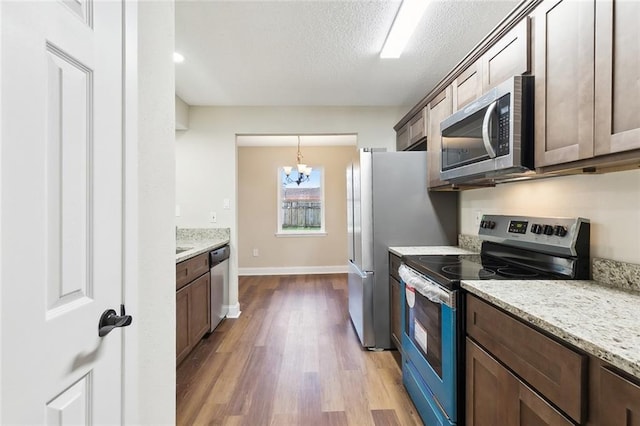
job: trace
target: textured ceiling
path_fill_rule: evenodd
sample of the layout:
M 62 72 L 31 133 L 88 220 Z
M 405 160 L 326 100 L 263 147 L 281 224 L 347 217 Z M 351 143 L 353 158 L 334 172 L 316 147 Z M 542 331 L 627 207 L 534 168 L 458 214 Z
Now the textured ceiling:
M 189 105 L 216 105 L 413 106 L 429 91 L 486 35 L 518 4 L 520 0 L 432 0 L 400 59 L 380 59 L 379 52 L 399 6 L 399 1 L 324 0 L 318 1 L 248 1 L 236 0 L 214 1 L 177 1 L 175 6 L 176 32 L 175 49 L 186 57 L 185 62 L 176 65 L 176 93 Z

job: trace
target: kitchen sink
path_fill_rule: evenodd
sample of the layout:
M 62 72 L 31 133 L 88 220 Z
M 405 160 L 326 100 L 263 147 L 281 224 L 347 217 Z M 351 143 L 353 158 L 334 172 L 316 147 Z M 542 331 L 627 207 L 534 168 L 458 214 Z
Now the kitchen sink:
M 188 250 L 192 249 L 192 247 L 176 247 L 176 254 L 178 254 Z

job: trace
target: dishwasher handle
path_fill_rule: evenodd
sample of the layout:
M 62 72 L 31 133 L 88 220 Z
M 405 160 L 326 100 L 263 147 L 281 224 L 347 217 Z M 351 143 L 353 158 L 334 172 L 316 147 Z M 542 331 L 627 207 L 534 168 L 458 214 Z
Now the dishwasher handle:
M 230 254 L 230 249 L 228 245 L 214 250 L 209 253 L 210 267 L 212 267 L 228 259 Z

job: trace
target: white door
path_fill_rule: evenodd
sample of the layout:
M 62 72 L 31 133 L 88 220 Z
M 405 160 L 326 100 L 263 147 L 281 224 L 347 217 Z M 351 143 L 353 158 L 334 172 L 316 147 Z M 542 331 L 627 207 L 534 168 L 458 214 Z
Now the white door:
M 97 335 L 100 314 L 110 307 L 118 310 L 122 300 L 123 192 L 122 155 L 122 58 L 122 1 L 86 0 L 2 1 L 0 5 L 1 44 L 1 113 L 2 139 L 0 188 L 1 202 L 1 400 L 0 424 L 121 424 L 123 329 L 116 329 L 102 339 Z

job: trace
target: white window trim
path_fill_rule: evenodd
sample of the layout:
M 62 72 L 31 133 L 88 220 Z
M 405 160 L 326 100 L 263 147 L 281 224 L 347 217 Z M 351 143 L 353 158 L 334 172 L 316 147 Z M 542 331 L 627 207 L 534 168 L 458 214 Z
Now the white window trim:
M 281 177 L 283 169 L 282 167 L 278 167 L 276 172 L 277 186 L 277 219 L 275 237 L 322 237 L 327 236 L 325 220 L 325 206 L 326 202 L 325 195 L 325 175 L 324 167 L 314 167 L 314 171 L 321 171 L 321 197 L 322 201 L 321 206 L 321 228 L 316 231 L 305 230 L 305 231 L 294 230 L 288 231 L 282 229 L 283 212 L 281 207 L 282 203 L 281 191 L 281 187 L 283 183 Z

